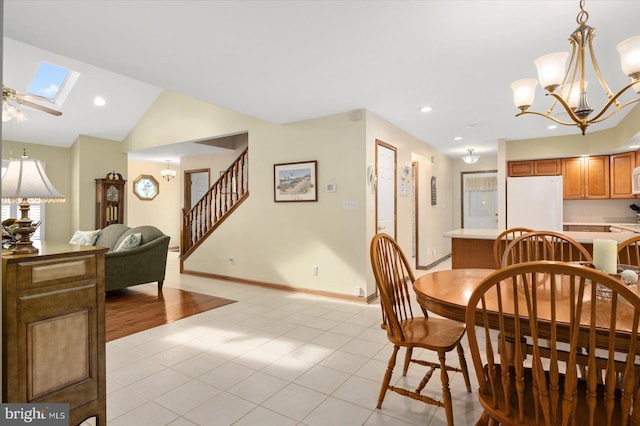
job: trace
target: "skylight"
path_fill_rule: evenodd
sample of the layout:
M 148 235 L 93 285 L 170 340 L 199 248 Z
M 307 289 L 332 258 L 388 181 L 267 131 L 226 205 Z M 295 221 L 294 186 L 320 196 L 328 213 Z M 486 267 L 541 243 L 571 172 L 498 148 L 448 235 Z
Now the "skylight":
M 44 97 L 55 103 L 57 97 L 70 73 L 68 69 L 44 62 L 42 62 L 27 91 L 30 94 Z

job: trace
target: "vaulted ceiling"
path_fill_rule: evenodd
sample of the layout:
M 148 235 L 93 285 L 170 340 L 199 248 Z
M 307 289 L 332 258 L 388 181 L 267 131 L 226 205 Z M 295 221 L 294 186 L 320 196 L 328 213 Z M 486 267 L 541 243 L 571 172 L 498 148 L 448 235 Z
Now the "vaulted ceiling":
M 81 72 L 81 77 L 61 109 L 61 118 L 25 109 L 29 121 L 4 123 L 3 138 L 70 147 L 78 133 L 122 141 L 163 88 L 171 90 L 220 106 L 277 123 L 285 123 L 357 109 L 366 108 L 452 157 L 463 155 L 469 147 L 482 154 L 495 153 L 498 139 L 520 139 L 578 133 L 576 128 L 547 129 L 548 120 L 533 116 L 517 118 L 509 84 L 518 78 L 537 77 L 533 59 L 544 54 L 569 49 L 568 36 L 577 26 L 578 1 L 448 1 L 108 1 L 4 0 L 4 85 L 24 92 L 40 61 L 48 61 Z M 640 33 L 636 18 L 640 15 L 640 1 L 586 1 L 590 25 L 598 29 L 594 47 L 604 76 L 614 92 L 629 80 L 621 73 L 616 43 Z M 603 124 L 591 127 L 589 132 L 613 126 L 624 117 L 626 110 Z M 539 88 L 535 108 L 544 111 L 549 103 Z M 589 91 L 592 105 L 602 105 L 605 95 Z M 108 103 L 100 109 L 91 103 L 95 95 L 103 96 Z M 594 76 L 587 76 L 591 88 L 598 87 Z M 426 104 L 434 109 L 429 114 L 419 111 Z

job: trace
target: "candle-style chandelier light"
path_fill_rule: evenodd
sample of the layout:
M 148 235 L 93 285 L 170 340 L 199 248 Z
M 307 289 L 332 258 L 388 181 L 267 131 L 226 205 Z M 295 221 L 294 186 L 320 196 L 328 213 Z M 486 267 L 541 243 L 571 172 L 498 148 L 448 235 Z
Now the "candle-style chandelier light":
M 535 62 L 538 72 L 538 79 L 522 79 L 512 83 L 514 104 L 522 111 L 515 115 L 533 114 L 545 117 L 559 124 L 579 127 L 584 135 L 588 126 L 605 120 L 626 106 L 639 101 L 639 97 L 624 103 L 620 102 L 619 97 L 633 86 L 636 93 L 640 93 L 640 35 L 630 38 L 618 44 L 617 49 L 620 56 L 622 71 L 630 78 L 630 82 L 613 95 L 601 74 L 592 44 L 596 29 L 586 25 L 589 15 L 584 8 L 585 0 L 580 0 L 580 11 L 576 19 L 579 26 L 570 36 L 569 41 L 572 47 L 571 58 L 567 69 L 566 64 L 569 52 L 557 52 L 537 58 Z M 585 63 L 588 55 L 598 81 L 608 96 L 608 101 L 593 115 L 594 109 L 589 105 L 587 97 L 587 87 L 588 83 L 585 79 Z M 528 110 L 534 100 L 536 87 L 538 80 L 548 95 L 555 99 L 545 113 Z M 563 121 L 551 115 L 557 103 L 561 105 L 572 121 Z
M 175 170 L 171 169 L 170 166 L 171 160 L 164 160 L 168 163 L 165 169 L 161 170 L 161 177 L 166 180 L 169 181 L 175 178 L 177 174 Z

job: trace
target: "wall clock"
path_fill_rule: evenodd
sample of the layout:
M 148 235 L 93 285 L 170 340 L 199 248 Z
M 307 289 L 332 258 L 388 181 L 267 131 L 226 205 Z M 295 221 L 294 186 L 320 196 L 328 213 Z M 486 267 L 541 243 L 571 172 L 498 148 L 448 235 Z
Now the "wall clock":
M 159 192 L 159 185 L 157 180 L 153 176 L 149 175 L 140 175 L 134 182 L 133 189 L 134 193 L 140 200 L 147 201 L 153 200 L 157 196 Z

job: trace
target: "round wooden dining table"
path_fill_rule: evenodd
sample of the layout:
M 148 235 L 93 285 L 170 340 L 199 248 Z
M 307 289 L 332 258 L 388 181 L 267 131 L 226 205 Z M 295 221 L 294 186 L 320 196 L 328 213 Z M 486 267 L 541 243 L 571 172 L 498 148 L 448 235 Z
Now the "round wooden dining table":
M 464 323 L 467 306 L 470 296 L 483 280 L 496 270 L 490 269 L 453 269 L 428 273 L 418 278 L 413 285 L 418 303 L 424 308 L 437 315 Z M 628 348 L 630 333 L 630 324 L 628 319 L 623 319 L 623 314 L 617 321 L 616 330 L 616 349 L 623 351 Z M 567 342 L 569 338 L 569 323 L 559 329 L 558 340 Z M 606 349 L 608 342 L 607 334 L 603 334 L 596 342 L 597 347 Z M 495 314 L 490 316 L 491 328 L 497 328 L 497 312 L 489 312 Z M 523 320 L 521 325 L 524 329 L 528 328 L 528 320 Z M 539 317 L 539 322 L 548 322 L 543 315 Z M 607 318 L 603 316 L 603 320 L 606 324 Z M 558 322 L 564 322 L 560 318 Z
M 491 269 L 452 269 L 428 273 L 418 278 L 413 285 L 418 303 L 429 311 L 446 318 L 452 319 L 457 321 L 464 322 L 466 309 L 470 295 L 486 277 L 496 270 Z

